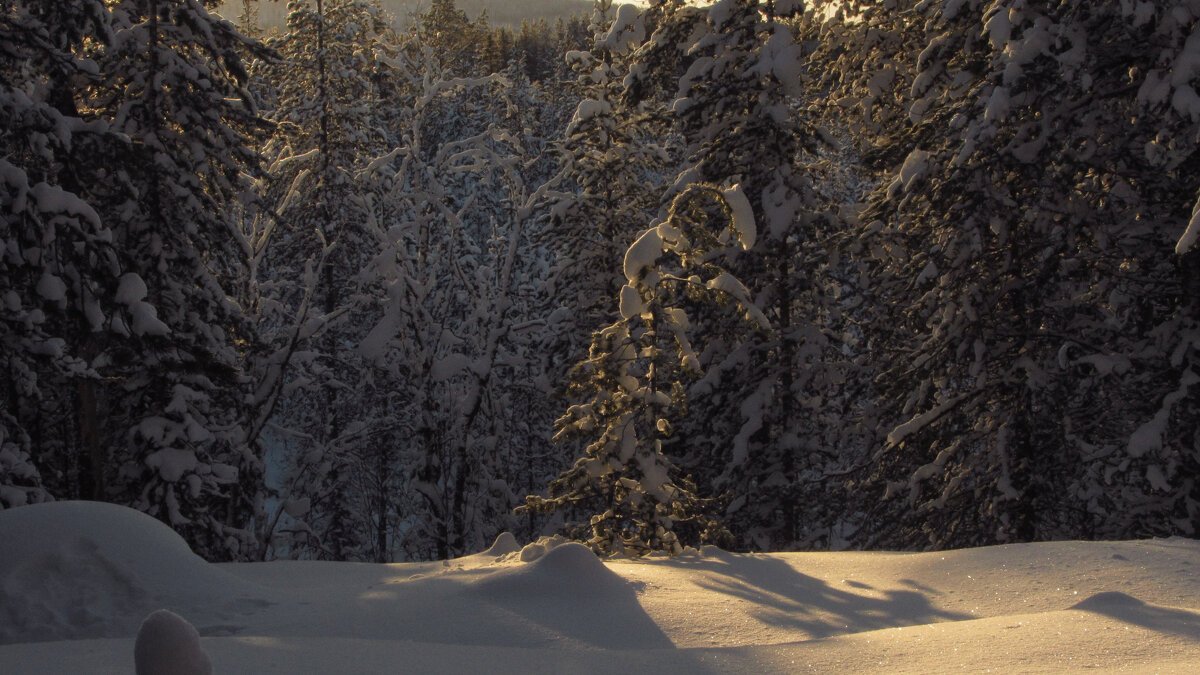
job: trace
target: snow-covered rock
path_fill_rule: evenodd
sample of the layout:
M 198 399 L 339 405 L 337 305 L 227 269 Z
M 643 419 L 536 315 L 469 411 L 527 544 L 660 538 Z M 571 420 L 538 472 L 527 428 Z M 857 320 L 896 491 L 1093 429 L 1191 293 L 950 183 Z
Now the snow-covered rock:
M 185 619 L 166 609 L 161 609 L 151 613 L 143 622 L 136 637 L 134 653 L 136 675 L 211 675 L 213 671 L 209 657 L 200 645 L 199 634 L 195 627 Z

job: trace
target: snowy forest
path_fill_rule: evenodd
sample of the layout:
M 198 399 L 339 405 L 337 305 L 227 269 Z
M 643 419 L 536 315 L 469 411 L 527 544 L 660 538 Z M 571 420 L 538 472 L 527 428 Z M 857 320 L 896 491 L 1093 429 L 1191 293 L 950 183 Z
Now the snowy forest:
M 540 19 L 550 22 L 583 14 L 590 16 L 593 4 L 592 0 L 523 0 L 516 2 L 509 0 L 455 0 L 455 7 L 463 11 L 471 19 L 483 18 L 484 22 L 495 27 L 518 27 L 527 22 L 536 24 Z M 267 31 L 284 25 L 289 11 L 288 3 L 280 0 L 223 0 L 216 8 L 220 14 L 232 17 L 240 17 L 249 9 L 259 27 Z M 418 18 L 431 8 L 431 0 L 379 0 L 378 4 L 391 18 L 393 27 L 404 30 L 409 27 L 412 20 Z
M 523 542 L 560 532 L 603 554 L 638 555 L 712 543 L 731 551 L 926 550 L 1045 540 L 1198 536 L 1200 500 L 1200 0 L 785 0 L 651 1 L 643 8 L 600 0 L 588 16 L 502 28 L 438 0 L 401 32 L 375 0 L 290 0 L 284 27 L 265 31 L 256 18 L 260 1 L 201 0 L 0 0 L 0 509 L 69 498 L 125 504 L 166 522 L 209 561 L 304 559 L 380 562 L 442 560 L 483 550 L 505 530 Z

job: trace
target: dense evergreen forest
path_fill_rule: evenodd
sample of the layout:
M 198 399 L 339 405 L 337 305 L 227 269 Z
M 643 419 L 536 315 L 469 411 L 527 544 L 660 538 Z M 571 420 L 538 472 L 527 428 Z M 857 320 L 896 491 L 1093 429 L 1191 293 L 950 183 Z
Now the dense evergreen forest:
M 544 21 L 551 23 L 578 15 L 590 16 L 593 3 L 589 0 L 523 0 L 516 2 L 509 0 L 456 0 L 456 8 L 462 10 L 472 20 L 483 19 L 487 24 L 510 28 L 519 27 L 522 23 Z M 223 0 L 216 10 L 226 17 L 237 17 L 248 11 L 255 15 L 259 26 L 268 31 L 283 27 L 289 12 L 288 3 L 283 0 Z M 411 21 L 431 10 L 431 0 L 379 0 L 379 5 L 389 16 L 393 26 L 402 29 L 407 28 Z
M 525 539 L 561 531 L 605 553 L 637 554 L 711 542 L 733 550 L 927 549 L 1055 539 L 1196 536 L 1200 523 L 1200 95 L 1200 0 L 722 0 L 703 8 L 672 0 L 616 8 L 603 0 L 585 17 L 502 28 L 438 0 L 401 32 L 376 0 L 292 0 L 283 28 L 263 33 L 249 1 L 235 23 L 218 18 L 216 0 L 0 0 L 0 509 L 53 499 L 94 499 L 132 506 L 171 524 L 207 559 L 427 560 L 478 552 L 503 530 Z

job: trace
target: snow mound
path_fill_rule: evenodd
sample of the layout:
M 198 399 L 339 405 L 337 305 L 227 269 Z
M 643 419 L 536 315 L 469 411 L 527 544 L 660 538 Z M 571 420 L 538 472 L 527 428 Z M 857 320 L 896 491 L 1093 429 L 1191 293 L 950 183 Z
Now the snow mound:
M 626 587 L 626 582 L 606 567 L 588 547 L 576 542 L 559 542 L 552 538 L 545 538 L 521 548 L 519 558 L 524 565 L 510 566 L 483 577 L 474 583 L 475 590 L 481 594 L 496 597 L 596 596 Z
M 1116 590 L 1097 593 L 1074 605 L 1071 609 L 1084 611 L 1114 619 L 1128 625 L 1137 626 L 1162 633 L 1179 635 L 1194 641 L 1200 639 L 1200 612 L 1190 609 L 1150 603 Z
M 1126 610 L 1144 607 L 1146 603 L 1124 593 L 1113 591 L 1108 591 L 1095 594 L 1071 607 L 1071 609 L 1107 613 L 1114 611 Z
M 120 506 L 88 502 L 53 502 L 0 511 L 0 539 L 5 545 L 0 560 L 0 644 L 51 640 L 131 636 L 147 612 L 166 605 L 197 613 L 209 620 L 225 620 L 231 612 L 268 604 L 255 597 L 255 588 L 197 557 L 174 531 L 146 514 Z
M 496 538 L 493 544 L 481 554 L 488 556 L 499 557 L 520 551 L 521 547 L 512 533 L 508 532 L 501 532 Z
M 138 632 L 134 649 L 136 675 L 211 675 L 213 671 L 210 659 L 200 645 L 198 632 L 193 625 L 181 617 L 167 610 L 157 610 L 149 615 L 143 622 Z
M 481 600 L 511 616 L 519 617 L 527 634 L 544 636 L 559 645 L 564 641 L 592 647 L 630 649 L 671 648 L 671 641 L 650 618 L 640 604 L 635 587 L 613 571 L 586 546 L 575 542 L 562 542 L 561 538 L 550 538 L 525 546 L 520 553 L 521 564 L 515 561 L 471 583 L 465 594 Z
M 47 544 L 32 555 L 3 556 L 0 564 L 0 644 L 29 641 L 42 641 L 82 636 L 115 637 L 127 632 L 110 625 L 110 615 L 137 615 L 153 601 L 127 568 L 103 555 L 96 544 L 89 540 L 76 538 Z M 17 548 L 28 548 L 29 539 L 6 539 L 6 548 L 11 542 Z

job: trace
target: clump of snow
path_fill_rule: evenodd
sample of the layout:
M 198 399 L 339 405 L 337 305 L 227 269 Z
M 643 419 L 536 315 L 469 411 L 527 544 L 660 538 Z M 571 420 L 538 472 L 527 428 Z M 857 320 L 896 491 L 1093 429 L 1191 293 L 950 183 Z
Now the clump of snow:
M 905 159 L 897 176 L 889 186 L 887 194 L 889 199 L 893 199 L 910 189 L 929 174 L 931 155 L 928 151 L 913 150 Z
M 1010 9 L 1002 8 L 996 12 L 985 22 L 985 29 L 988 33 L 990 42 L 995 50 L 1003 50 L 1008 43 L 1012 32 L 1012 24 L 1010 18 Z
M 134 649 L 136 675 L 211 675 L 213 671 L 209 657 L 200 645 L 199 633 L 191 623 L 169 610 L 161 609 L 150 614 L 143 622 L 137 634 Z
M 117 291 L 114 297 L 115 301 L 124 305 L 131 306 L 139 301 L 144 300 L 147 296 L 148 290 L 146 284 L 138 274 L 134 273 L 127 273 L 120 278 Z
M 1148 107 L 1154 107 L 1162 104 L 1170 96 L 1171 88 L 1170 78 L 1158 69 L 1153 69 L 1147 72 L 1137 95 L 1138 103 Z
M 749 295 L 749 291 L 738 279 L 727 272 L 723 272 L 707 282 L 706 287 L 710 289 L 727 293 L 739 302 L 745 311 L 747 318 L 764 330 L 770 330 L 770 322 L 762 312 L 753 302 Z
M 1175 89 L 1174 93 L 1171 100 L 1172 106 L 1180 115 L 1189 119 L 1194 122 L 1200 120 L 1200 95 L 1198 95 L 1194 88 L 1189 85 L 1181 85 Z
M 570 66 L 575 67 L 585 67 L 593 63 L 595 59 L 591 52 L 576 50 L 568 50 L 564 55 L 565 62 Z
M 999 86 L 994 88 L 986 106 L 984 114 L 984 119 L 989 121 L 1002 122 L 1007 118 L 1010 108 L 1010 97 L 1008 87 Z
M 607 100 L 598 100 L 584 99 L 579 102 L 574 115 L 568 125 L 565 133 L 569 135 L 576 133 L 581 125 L 590 120 L 599 117 L 612 114 L 612 106 Z
M 646 29 L 641 14 L 637 6 L 630 4 L 623 4 L 618 8 L 615 20 L 607 33 L 597 37 L 595 44 L 597 48 L 619 54 L 643 42 L 646 36 Z
M 732 220 L 731 225 L 743 249 L 748 250 L 752 248 L 756 241 L 756 228 L 753 210 L 748 199 L 739 185 L 735 185 L 721 192 L 731 212 Z
M 723 25 L 727 22 L 737 8 L 738 0 L 718 0 L 709 7 L 708 14 L 708 18 L 715 30 L 720 30 Z
M 136 335 L 168 335 L 170 331 L 169 327 L 158 318 L 157 311 L 152 305 L 144 301 L 148 293 L 147 286 L 140 276 L 135 273 L 127 273 L 121 277 L 115 297 L 116 302 L 127 305 L 132 319 L 132 332 Z
M 519 553 L 519 558 L 522 563 L 530 563 L 535 561 L 545 555 L 546 549 L 544 543 L 534 542 L 522 547 Z
M 638 291 L 635 287 L 627 284 L 622 287 L 619 300 L 619 309 L 621 317 L 627 320 L 639 315 L 644 310 L 644 304 Z
M 945 401 L 926 412 L 917 415 L 908 421 L 897 426 L 888 434 L 887 441 L 889 445 L 898 445 L 904 442 L 908 437 L 924 428 L 958 404 L 963 397 L 959 396 Z
M 663 241 L 656 227 L 647 230 L 628 248 L 623 263 L 623 271 L 626 278 L 629 282 L 635 282 L 641 278 L 644 271 L 654 265 L 663 254 Z
M 764 72 L 772 73 L 783 89 L 790 96 L 798 96 L 802 95 L 803 71 L 803 51 L 790 31 L 779 24 L 768 39 L 762 54 L 762 65 Z
M 521 547 L 512 533 L 506 531 L 498 535 L 492 545 L 482 554 L 496 557 L 507 555 L 519 551 Z
M 164 448 L 149 455 L 145 460 L 148 467 L 156 469 L 163 480 L 170 483 L 177 482 L 186 474 L 194 471 L 198 465 L 198 461 L 193 451 L 181 448 Z
M 47 271 L 40 279 L 37 285 L 36 290 L 41 297 L 51 302 L 65 302 L 67 287 L 61 278 Z
M 1197 239 L 1200 239 L 1200 199 L 1194 205 L 1192 214 L 1188 224 L 1183 234 L 1180 238 L 1175 249 L 1177 254 L 1182 255 L 1190 250 L 1195 246 Z

